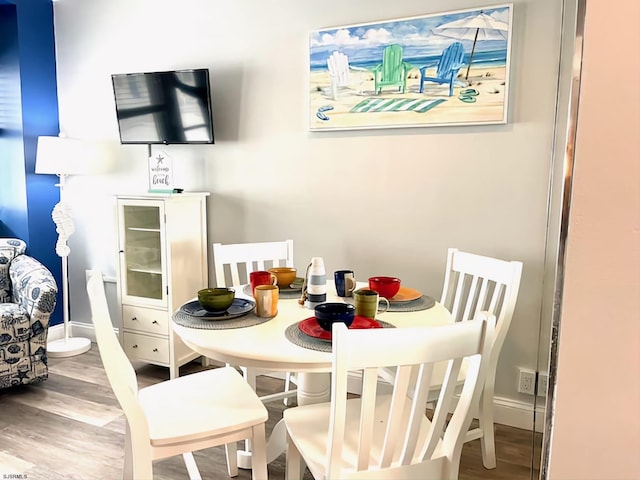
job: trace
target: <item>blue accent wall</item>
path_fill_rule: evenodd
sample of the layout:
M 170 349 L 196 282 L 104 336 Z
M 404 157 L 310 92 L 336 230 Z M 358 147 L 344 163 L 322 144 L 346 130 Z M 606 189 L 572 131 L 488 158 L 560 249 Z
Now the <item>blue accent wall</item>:
M 56 176 L 35 174 L 36 149 L 38 136 L 59 134 L 59 126 L 53 15 L 52 0 L 0 0 L 0 68 L 2 112 L 0 119 L 0 176 L 2 184 L 0 190 L 0 235 L 19 237 L 28 243 L 28 253 L 42 262 L 52 271 L 61 290 L 61 262 L 55 251 L 57 236 L 51 216 L 52 209 L 59 200 L 59 193 Z M 51 321 L 51 325 L 62 323 L 62 298 L 59 294 L 58 305 Z

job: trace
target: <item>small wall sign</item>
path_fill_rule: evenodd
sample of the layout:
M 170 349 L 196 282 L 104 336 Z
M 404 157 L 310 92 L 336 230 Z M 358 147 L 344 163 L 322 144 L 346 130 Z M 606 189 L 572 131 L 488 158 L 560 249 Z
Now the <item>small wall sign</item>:
M 172 158 L 164 152 L 160 151 L 149 157 L 149 193 L 171 193 L 174 188 Z

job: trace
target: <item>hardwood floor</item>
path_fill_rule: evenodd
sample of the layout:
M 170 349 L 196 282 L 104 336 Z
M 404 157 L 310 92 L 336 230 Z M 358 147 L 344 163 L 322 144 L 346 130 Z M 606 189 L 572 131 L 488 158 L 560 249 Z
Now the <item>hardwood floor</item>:
M 89 352 L 80 356 L 63 359 L 50 359 L 50 378 L 41 384 L 0 390 L 0 476 L 10 479 L 9 474 L 23 474 L 19 478 L 31 480 L 120 480 L 123 459 L 125 420 L 108 383 L 95 343 Z M 459 480 L 485 479 L 498 480 L 521 480 L 538 478 L 538 471 L 541 437 L 538 433 L 534 439 L 529 431 L 496 425 L 497 469 L 485 470 L 481 461 L 479 440 L 465 444 L 463 450 Z M 196 452 L 194 456 L 204 479 L 228 479 L 223 447 Z M 154 463 L 154 480 L 175 480 L 188 477 L 181 456 Z M 149 365 L 143 365 L 137 368 L 140 387 L 168 379 L 168 369 Z M 269 465 L 270 480 L 284 479 L 284 454 Z M 281 380 L 259 377 L 258 392 L 269 392 L 281 388 Z M 266 429 L 268 433 L 284 408 L 279 401 L 269 405 L 270 419 Z M 203 369 L 198 363 L 191 363 L 181 368 L 183 374 Z M 250 480 L 250 471 L 241 470 L 238 479 Z M 535 448 L 534 472 L 531 468 L 535 441 Z M 313 480 L 308 471 L 304 479 Z

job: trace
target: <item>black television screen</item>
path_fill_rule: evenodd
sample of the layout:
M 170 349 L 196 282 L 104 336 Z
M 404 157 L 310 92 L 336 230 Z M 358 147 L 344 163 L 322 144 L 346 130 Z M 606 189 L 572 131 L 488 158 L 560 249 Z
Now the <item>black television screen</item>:
M 214 144 L 209 75 L 208 69 L 193 69 L 187 70 L 159 72 L 112 74 L 118 125 L 122 144 L 184 144 L 195 143 Z

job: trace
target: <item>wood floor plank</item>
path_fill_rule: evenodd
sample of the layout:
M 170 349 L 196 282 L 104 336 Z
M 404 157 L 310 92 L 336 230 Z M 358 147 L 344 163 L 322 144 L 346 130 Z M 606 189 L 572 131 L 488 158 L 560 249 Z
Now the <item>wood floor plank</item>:
M 71 419 L 92 425 L 99 426 L 103 426 L 122 415 L 122 411 L 118 408 L 109 406 L 102 403 L 97 403 L 93 401 L 43 388 L 23 388 L 8 400 L 12 402 L 16 402 L 36 408 Z
M 108 384 L 108 380 L 102 364 L 96 365 L 84 365 L 75 361 L 68 361 L 64 363 L 51 365 L 49 369 L 50 374 L 61 374 L 65 376 L 93 384 L 100 385 L 104 385 Z
M 30 478 L 55 480 L 72 478 L 85 479 L 92 478 L 99 479 L 118 478 L 123 459 L 124 435 L 115 433 L 108 430 L 18 402 L 8 402 L 4 405 L 9 407 L 13 417 L 21 420 L 5 428 L 0 433 L 0 450 L 35 465 L 25 472 Z
M 107 380 L 105 378 L 105 384 L 88 383 L 75 377 L 70 377 L 62 374 L 50 372 L 48 380 L 42 383 L 41 387 L 46 390 L 69 396 L 83 399 L 111 407 L 119 408 L 118 402 Z
M 5 475 L 18 474 L 18 475 L 31 469 L 36 465 L 29 462 L 23 460 L 12 455 L 10 455 L 5 452 L 0 451 L 0 475 L 5 476 Z

